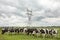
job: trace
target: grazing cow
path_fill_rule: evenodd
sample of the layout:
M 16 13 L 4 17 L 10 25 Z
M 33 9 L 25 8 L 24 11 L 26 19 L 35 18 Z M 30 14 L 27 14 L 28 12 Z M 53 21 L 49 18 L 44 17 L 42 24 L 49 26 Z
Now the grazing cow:
M 2 28 L 2 34 L 5 34 L 3 33 L 8 32 L 8 28 Z
M 19 28 L 18 28 L 14 30 L 16 31 L 15 32 L 19 33 Z
M 38 31 L 35 27 L 35 29 L 27 29 L 27 35 L 32 34 L 33 36 L 38 33 Z
M 33 37 L 34 35 L 34 33 L 37 37 L 40 36 L 40 30 L 39 29 L 35 29 L 33 32 Z
M 26 28 L 24 28 L 23 32 L 24 30 L 24 33 L 26 33 L 28 29 Z
M 22 27 L 19 31 L 19 32 L 23 32 L 23 28 Z
M 49 32 L 50 35 L 54 34 L 53 33 L 53 31 L 52 33 L 53 29 L 50 29 Z
M 32 31 L 33 37 L 35 33 L 36 34 L 35 30 L 33 32 Z
M 52 35 L 56 37 L 57 35 L 57 30 L 55 29 L 52 30 Z
M 49 34 L 49 30 L 47 28 L 46 30 L 46 34 Z
M 28 29 L 27 32 L 28 36 L 31 32 L 32 35 L 33 31 L 37 30 L 35 29 Z
M 33 29 L 28 29 L 27 31 L 27 35 L 29 35 L 31 33 L 32 35 Z
M 36 35 L 38 32 L 38 30 L 36 29 L 34 29 L 32 35 L 33 33 L 33 37 L 35 33 Z
M 57 34 L 57 30 L 55 29 L 50 29 L 49 32 L 50 35 L 56 35 Z
M 16 31 L 12 28 L 10 29 L 9 30 L 10 33 L 12 33 Z
M 19 28 L 10 28 L 9 31 L 11 33 L 19 33 L 20 32 Z
M 54 28 L 52 32 L 54 33 L 52 34 L 57 34 L 57 30 L 55 29 Z
M 46 34 L 46 30 L 44 29 L 40 29 L 40 33 L 43 37 L 44 38 Z
M 41 29 L 40 32 L 41 34 L 45 34 L 46 33 L 45 29 Z

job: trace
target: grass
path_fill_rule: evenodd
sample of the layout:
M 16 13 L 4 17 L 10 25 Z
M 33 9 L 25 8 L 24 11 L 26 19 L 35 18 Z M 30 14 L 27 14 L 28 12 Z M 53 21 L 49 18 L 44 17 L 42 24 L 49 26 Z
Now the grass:
M 58 29 L 58 33 L 56 37 L 50 36 L 50 38 L 47 34 L 47 37 L 43 38 L 42 36 L 40 37 L 38 37 L 30 35 L 20 34 L 15 34 L 17 35 L 13 34 L 6 34 L 2 35 L 1 32 L 1 28 L 0 31 L 0 40 L 60 40 L 60 28 L 55 28 Z

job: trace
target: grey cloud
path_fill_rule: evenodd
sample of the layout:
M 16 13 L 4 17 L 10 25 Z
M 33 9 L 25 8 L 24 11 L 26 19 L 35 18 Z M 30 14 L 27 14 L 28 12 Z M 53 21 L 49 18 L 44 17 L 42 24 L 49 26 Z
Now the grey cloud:
M 42 16 L 37 16 L 33 18 L 32 21 L 42 21 L 40 20 L 46 18 Z
M 0 7 L 0 14 L 4 13 L 4 14 L 6 14 L 7 17 L 10 17 L 11 15 L 16 15 L 20 17 L 20 16 L 24 18 L 26 18 L 26 15 L 23 15 L 27 13 L 22 13 L 22 12 L 26 12 L 26 9 L 28 5 L 29 8 L 32 8 L 33 12 L 38 11 L 40 12 L 42 10 L 45 12 L 40 14 L 43 14 L 43 16 L 38 16 L 38 15 L 32 19 L 32 21 L 38 21 L 38 22 L 44 23 L 46 25 L 47 25 L 46 22 L 41 22 L 41 19 L 44 19 L 46 16 L 47 18 L 52 18 L 52 17 L 59 17 L 60 15 L 59 14 L 60 14 L 60 8 L 50 9 L 49 8 L 46 8 L 43 6 L 42 5 L 38 5 L 37 2 L 36 2 L 37 0 L 9 0 L 9 1 L 8 0 L 0 0 L 0 6 L 2 6 Z M 16 9 L 14 11 L 11 11 L 7 8 L 7 6 L 15 7 Z M 6 6 L 4 8 L 1 8 L 1 7 Z M 0 15 L 1 17 L 2 15 Z M 6 7 L 6 8 L 5 8 Z M 4 17 L 4 16 L 3 17 Z M 2 23 L 3 24 L 3 23 Z
M 60 15 L 60 9 L 56 8 L 58 9 L 52 10 L 45 10 L 45 16 L 53 18 L 51 17 L 59 17 Z

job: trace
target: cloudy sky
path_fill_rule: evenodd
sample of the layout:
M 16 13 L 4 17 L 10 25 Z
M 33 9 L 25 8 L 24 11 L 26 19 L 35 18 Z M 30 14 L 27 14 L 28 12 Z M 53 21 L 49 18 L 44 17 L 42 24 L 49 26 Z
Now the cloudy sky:
M 0 26 L 26 26 L 28 23 L 28 18 L 26 14 L 28 12 L 26 10 L 27 8 L 32 9 L 33 12 L 32 13 L 33 15 L 31 21 L 32 21 L 31 25 L 40 26 L 48 26 L 53 25 L 60 26 L 60 0 L 0 0 Z

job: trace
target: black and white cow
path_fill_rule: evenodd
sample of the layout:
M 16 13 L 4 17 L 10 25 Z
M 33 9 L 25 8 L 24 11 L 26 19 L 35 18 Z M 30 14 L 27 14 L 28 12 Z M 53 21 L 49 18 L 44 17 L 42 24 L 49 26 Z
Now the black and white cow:
M 10 33 L 17 32 L 20 30 L 12 28 L 8 28 L 4 27 L 6 28 L 2 28 L 2 34 L 6 33 L 6 32 Z
M 8 31 L 10 32 L 8 33 L 12 33 L 11 34 L 15 32 L 15 29 L 14 28 L 10 28 Z
M 35 35 L 34 34 L 33 32 L 37 32 L 37 30 L 32 28 L 30 29 L 28 29 L 27 32 L 28 35 L 31 34 Z
M 23 28 L 20 28 L 19 31 L 20 32 L 22 33 L 24 30 Z
M 2 28 L 2 34 L 5 34 L 3 33 L 8 32 L 8 28 Z
M 57 37 L 58 32 L 57 31 L 55 28 L 52 32 L 54 33 L 52 33 L 54 37 Z
M 57 30 L 55 29 L 50 29 L 49 32 L 50 35 L 52 35 L 56 36 L 57 34 Z
M 19 33 L 19 28 L 16 28 L 15 31 L 15 33 Z
M 25 34 L 27 32 L 28 28 L 24 28 L 23 31 Z
M 45 34 L 46 30 L 45 32 L 45 29 L 40 29 L 40 33 L 43 34 Z
M 49 29 L 44 29 L 46 30 L 46 34 L 49 34 Z
M 44 38 L 46 34 L 46 29 L 40 29 L 40 33 L 43 37 Z

